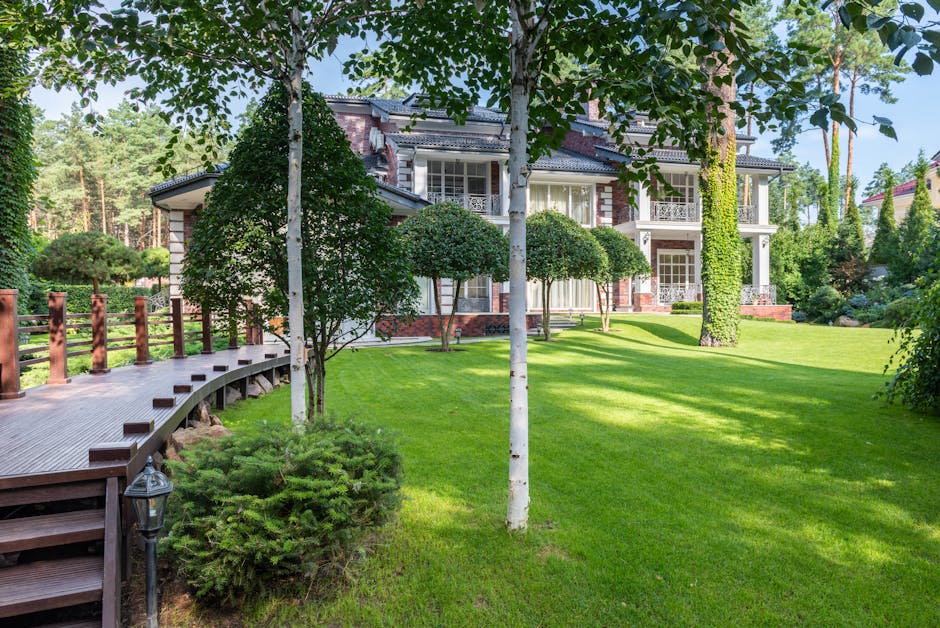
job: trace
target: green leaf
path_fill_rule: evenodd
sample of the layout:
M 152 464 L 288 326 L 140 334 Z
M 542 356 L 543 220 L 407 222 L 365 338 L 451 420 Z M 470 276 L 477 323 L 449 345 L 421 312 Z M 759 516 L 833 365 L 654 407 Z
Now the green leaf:
M 820 108 L 810 116 L 810 123 L 814 126 L 824 129 L 826 129 L 828 125 L 828 118 L 829 120 L 828 110 L 824 108 Z
M 897 141 L 897 135 L 895 130 L 893 126 L 885 125 L 879 125 L 879 132 L 887 137 L 891 138 Z
M 934 66 L 933 60 L 928 56 L 921 52 L 918 52 L 915 59 L 912 64 L 912 67 L 917 74 L 923 76 L 929 75 L 932 73 Z
M 901 13 L 919 22 L 924 15 L 924 7 L 917 3 L 905 3 L 900 6 Z

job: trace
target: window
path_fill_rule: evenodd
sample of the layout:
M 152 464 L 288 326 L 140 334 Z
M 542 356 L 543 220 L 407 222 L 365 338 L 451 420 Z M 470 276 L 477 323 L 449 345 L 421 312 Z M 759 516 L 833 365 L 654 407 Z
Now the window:
M 463 283 L 461 289 L 461 297 L 469 299 L 478 299 L 489 298 L 490 292 L 488 276 L 477 276 L 470 280 Z
M 663 175 L 666 182 L 673 189 L 671 190 L 664 186 L 663 191 L 664 194 L 662 200 L 673 203 L 689 203 L 694 202 L 695 190 L 695 183 L 693 174 L 683 173 L 664 173 Z
M 659 250 L 657 254 L 658 278 L 660 285 L 689 285 L 694 283 L 694 277 L 693 256 L 687 251 L 677 251 Z
M 594 305 L 595 285 L 593 281 L 586 279 L 582 280 L 572 280 L 556 281 L 551 285 L 550 302 L 550 309 L 554 311 L 582 310 L 593 311 Z M 528 301 L 527 306 L 530 311 L 542 311 L 542 287 L 541 282 L 529 282 L 527 286 L 528 290 L 527 297 Z
M 465 194 L 483 195 L 487 194 L 487 162 L 435 161 L 428 161 L 428 183 L 427 188 L 429 194 L 442 194 L 446 196 L 461 196 Z
M 415 277 L 419 292 L 417 307 L 419 312 L 425 314 L 430 314 L 434 313 L 433 293 L 431 279 L 423 277 Z
M 753 205 L 754 184 L 755 182 L 753 176 L 749 174 L 737 175 L 737 196 L 738 206 L 743 206 L 745 207 Z
M 583 225 L 591 225 L 591 186 L 580 186 L 537 184 L 530 184 L 529 208 L 531 213 L 549 210 L 558 212 L 568 216 Z
M 489 278 L 485 276 L 477 276 L 463 283 L 457 301 L 457 312 L 489 312 L 491 309 L 490 286 Z

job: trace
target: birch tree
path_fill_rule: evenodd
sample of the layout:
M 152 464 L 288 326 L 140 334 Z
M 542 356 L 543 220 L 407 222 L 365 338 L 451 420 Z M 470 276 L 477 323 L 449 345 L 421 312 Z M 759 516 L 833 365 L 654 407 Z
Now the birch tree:
M 303 107 L 302 84 L 310 62 L 332 53 L 340 37 L 360 35 L 362 21 L 368 14 L 390 9 L 389 1 L 365 2 L 358 0 L 261 0 L 213 0 L 197 3 L 181 3 L 170 0 L 132 0 L 108 17 L 115 38 L 126 42 L 125 52 L 129 60 L 128 71 L 141 77 L 147 85 L 133 94 L 147 100 L 159 100 L 165 108 L 177 113 L 177 121 L 184 125 L 208 128 L 231 116 L 232 100 L 256 93 L 266 82 L 277 81 L 287 90 L 288 136 L 288 183 L 286 191 L 286 246 L 288 277 L 288 325 L 290 352 L 291 420 L 297 427 L 306 423 L 304 310 L 301 256 L 301 200 Z
M 527 527 L 529 501 L 528 390 L 526 308 L 526 195 L 531 160 L 553 143 L 558 143 L 586 96 L 585 83 L 576 76 L 562 82 L 560 64 L 574 61 L 578 67 L 589 59 L 589 37 L 607 13 L 588 0 L 511 0 L 507 3 L 482 0 L 428 0 L 407 5 L 409 9 L 380 24 L 391 39 L 365 64 L 361 59 L 350 64 L 351 69 L 362 74 L 368 70 L 413 81 L 428 93 L 433 103 L 443 108 L 459 122 L 465 118 L 470 106 L 477 104 L 487 91 L 491 102 L 509 113 L 509 279 L 510 363 L 509 480 L 506 523 L 509 530 L 521 530 Z M 543 128 L 554 128 L 555 134 L 541 134 Z

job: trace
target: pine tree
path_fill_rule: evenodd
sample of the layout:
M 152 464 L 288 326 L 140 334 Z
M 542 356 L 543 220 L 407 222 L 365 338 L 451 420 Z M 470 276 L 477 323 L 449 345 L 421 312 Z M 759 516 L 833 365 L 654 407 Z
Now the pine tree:
M 919 259 L 930 238 L 931 229 L 936 223 L 936 216 L 931 204 L 926 184 L 927 161 L 922 157 L 917 164 L 915 172 L 916 182 L 914 197 L 907 215 L 898 230 L 899 240 L 899 253 L 895 258 L 894 265 L 889 265 L 894 281 L 901 283 L 906 283 L 912 281 L 916 278 L 919 265 Z
M 869 254 L 869 262 L 873 264 L 889 265 L 898 253 L 898 229 L 895 221 L 893 195 L 894 183 L 894 175 L 888 170 L 884 175 L 884 198 L 879 213 L 876 233 Z
M 26 60 L 25 55 L 0 44 L 0 172 L 3 179 L 0 183 L 0 289 L 15 289 L 24 290 L 28 284 L 27 270 L 32 249 L 27 221 L 35 172 L 31 148 L 32 128 L 32 116 L 28 101 L 23 94 L 21 82 L 26 73 Z

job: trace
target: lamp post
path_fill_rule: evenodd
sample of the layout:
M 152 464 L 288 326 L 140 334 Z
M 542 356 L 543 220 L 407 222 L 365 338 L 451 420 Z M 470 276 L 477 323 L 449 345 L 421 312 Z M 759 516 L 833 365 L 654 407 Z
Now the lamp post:
M 157 537 L 164 524 L 165 507 L 168 496 L 173 489 L 173 484 L 165 475 L 154 468 L 152 457 L 148 457 L 146 466 L 134 479 L 124 492 L 124 496 L 130 500 L 135 512 L 137 528 L 144 538 L 146 551 L 146 628 L 158 628 L 158 617 L 156 559 L 156 547 Z
M 580 326 L 584 327 L 585 315 L 583 312 L 579 314 L 580 322 Z
M 460 344 L 460 340 L 462 335 L 462 327 L 456 327 L 455 330 L 455 335 L 457 342 L 458 346 Z

